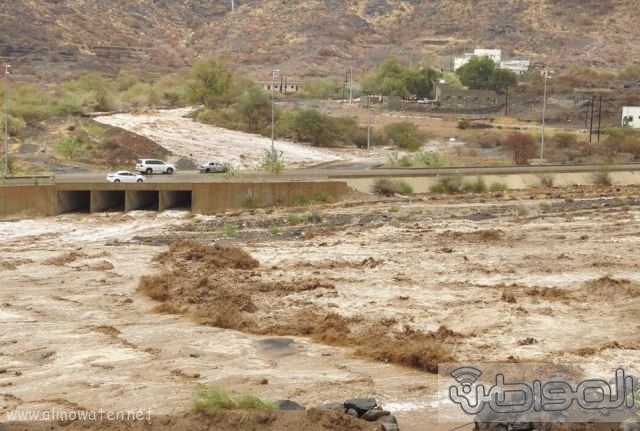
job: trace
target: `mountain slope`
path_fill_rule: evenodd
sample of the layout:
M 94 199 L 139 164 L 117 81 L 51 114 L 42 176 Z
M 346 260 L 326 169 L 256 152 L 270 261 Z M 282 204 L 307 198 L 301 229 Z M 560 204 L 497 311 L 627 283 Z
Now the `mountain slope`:
M 161 72 L 191 64 L 197 57 L 212 55 L 224 57 L 256 77 L 267 76 L 271 67 L 277 67 L 296 77 L 344 74 L 344 69 L 371 70 L 386 56 L 395 55 L 407 63 L 427 62 L 435 67 L 449 67 L 452 56 L 477 47 L 501 48 L 505 56 L 521 56 L 560 69 L 571 64 L 589 64 L 604 68 L 618 68 L 640 57 L 640 47 L 631 33 L 640 19 L 640 3 L 630 0 L 432 0 L 323 0 L 292 1 L 282 0 L 236 0 L 234 11 L 229 0 L 153 0 L 96 2 L 91 0 L 17 0 L 0 3 L 0 55 L 11 57 L 11 61 L 20 65 L 24 73 L 37 75 L 40 79 L 53 80 L 81 71 L 94 70 L 115 73 L 122 68 Z

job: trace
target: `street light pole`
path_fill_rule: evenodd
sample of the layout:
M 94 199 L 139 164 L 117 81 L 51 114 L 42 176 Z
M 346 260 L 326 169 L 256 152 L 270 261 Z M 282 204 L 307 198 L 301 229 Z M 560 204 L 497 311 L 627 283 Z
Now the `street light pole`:
M 3 170 L 3 176 L 8 175 L 8 90 L 9 92 L 8 80 L 9 70 L 11 66 L 5 63 L 4 72 L 5 83 L 4 94 L 4 147 Z
M 543 165 L 544 143 L 544 134 L 545 124 L 546 104 L 547 76 L 548 72 L 545 70 L 543 73 L 544 82 L 543 97 L 542 123 L 541 134 L 540 160 L 540 164 Z
M 371 96 L 369 93 L 367 100 L 367 109 L 368 117 L 367 136 L 367 150 L 371 149 L 370 148 L 370 135 L 371 119 L 370 114 L 371 100 Z
M 278 69 L 272 69 L 272 93 L 271 116 L 271 148 L 273 152 L 274 150 L 274 114 L 275 94 L 275 82 L 276 74 L 280 72 L 279 71 Z

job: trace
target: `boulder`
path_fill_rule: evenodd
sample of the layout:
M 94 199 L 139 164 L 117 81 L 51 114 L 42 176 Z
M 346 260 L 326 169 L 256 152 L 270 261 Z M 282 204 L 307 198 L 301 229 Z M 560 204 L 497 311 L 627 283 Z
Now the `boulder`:
M 373 398 L 353 398 L 345 401 L 344 405 L 346 409 L 353 409 L 357 411 L 358 416 L 361 416 L 369 410 L 374 409 L 377 405 L 377 401 Z
M 278 410 L 285 411 L 301 410 L 305 410 L 305 407 L 293 401 L 289 400 L 276 400 L 275 404 Z
M 346 412 L 346 414 L 353 417 L 358 418 L 359 416 L 358 412 L 354 409 L 353 408 L 349 408 Z
M 361 417 L 361 419 L 363 419 L 367 421 L 374 422 L 378 420 L 379 418 L 390 415 L 390 412 L 385 410 L 377 409 L 373 409 L 364 413 Z

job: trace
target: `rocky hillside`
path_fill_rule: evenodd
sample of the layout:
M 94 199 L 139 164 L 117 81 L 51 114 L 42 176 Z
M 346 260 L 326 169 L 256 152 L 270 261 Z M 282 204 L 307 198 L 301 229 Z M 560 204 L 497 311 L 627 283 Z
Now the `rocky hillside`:
M 96 70 L 113 74 L 124 68 L 163 73 L 192 63 L 195 58 L 207 55 L 223 56 L 256 79 L 267 78 L 272 67 L 277 67 L 293 77 L 341 75 L 349 68 L 359 71 L 373 70 L 385 56 L 395 55 L 407 63 L 425 62 L 437 67 L 449 67 L 452 56 L 477 47 L 501 48 L 506 56 L 526 57 L 535 62 L 545 63 L 558 70 L 571 64 L 590 64 L 606 69 L 617 69 L 640 57 L 640 46 L 630 34 L 640 15 L 640 3 L 633 0 L 307 0 L 140 0 L 133 2 L 125 0 L 96 1 L 90 0 L 15 0 L 0 2 L 0 56 L 10 57 L 15 72 L 53 82 L 81 72 Z

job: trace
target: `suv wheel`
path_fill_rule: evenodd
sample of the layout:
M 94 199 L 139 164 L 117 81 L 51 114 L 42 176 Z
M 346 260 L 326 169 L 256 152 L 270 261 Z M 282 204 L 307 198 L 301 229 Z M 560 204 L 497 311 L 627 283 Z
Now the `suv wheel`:
M 153 172 L 152 168 L 147 168 L 145 172 L 148 175 L 152 174 Z
M 169 168 L 166 170 L 167 174 L 173 174 L 173 169 L 171 168 Z

